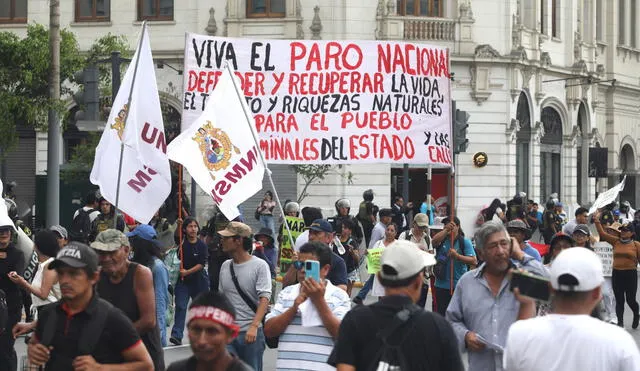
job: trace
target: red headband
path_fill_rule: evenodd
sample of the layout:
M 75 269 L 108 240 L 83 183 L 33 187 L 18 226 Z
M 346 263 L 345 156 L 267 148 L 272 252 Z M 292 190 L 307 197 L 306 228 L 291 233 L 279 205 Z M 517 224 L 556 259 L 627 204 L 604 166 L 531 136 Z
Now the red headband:
M 210 306 L 197 306 L 189 309 L 187 317 L 187 326 L 193 319 L 202 319 L 217 323 L 232 330 L 232 337 L 237 337 L 239 330 L 239 326 L 235 322 L 234 316 L 227 312 L 218 308 Z

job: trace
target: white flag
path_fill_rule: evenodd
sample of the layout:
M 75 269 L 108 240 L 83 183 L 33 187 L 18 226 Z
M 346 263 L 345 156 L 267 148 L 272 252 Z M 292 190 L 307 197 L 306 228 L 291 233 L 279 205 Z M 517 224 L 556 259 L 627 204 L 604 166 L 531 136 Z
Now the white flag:
M 248 122 L 245 114 L 248 110 L 245 99 L 240 99 L 231 78 L 232 73 L 227 66 L 207 102 L 206 108 L 198 119 L 169 144 L 167 153 L 170 159 L 183 165 L 201 188 L 212 197 L 224 215 L 230 220 L 239 215 L 238 205 L 261 190 L 264 171 L 264 167 L 252 133 L 254 121 Z
M 0 226 L 11 226 L 17 233 L 17 230 L 13 221 L 9 216 L 8 213 L 8 208 L 6 203 L 3 197 L 4 196 L 3 183 L 0 179 L 0 198 L 2 198 L 1 202 L 0 203 Z
M 621 192 L 624 188 L 626 180 L 626 174 L 623 179 L 620 183 L 608 190 L 600 194 L 590 209 L 588 215 L 592 214 L 597 210 L 613 202 L 618 196 L 619 192 Z
M 171 189 L 171 174 L 167 156 L 163 122 L 155 74 L 155 66 L 153 62 L 147 29 L 144 25 L 139 46 L 125 75 L 118 93 L 113 103 L 108 121 L 98 146 L 90 179 L 92 183 L 98 185 L 104 198 L 138 221 L 144 223 L 149 222 L 168 196 Z M 122 170 L 120 183 L 118 185 L 118 171 L 120 164 L 121 143 L 125 143 L 122 159 Z M 119 186 L 119 197 L 116 204 L 116 195 Z M 130 108 L 127 104 L 131 93 Z

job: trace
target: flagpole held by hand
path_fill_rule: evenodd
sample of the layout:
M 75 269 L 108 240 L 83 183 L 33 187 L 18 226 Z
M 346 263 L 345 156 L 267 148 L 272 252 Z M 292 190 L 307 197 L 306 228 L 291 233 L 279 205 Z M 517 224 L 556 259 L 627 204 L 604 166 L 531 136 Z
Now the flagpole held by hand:
M 250 130 L 261 160 L 264 167 L 272 189 L 277 205 L 284 219 L 285 213 L 272 178 L 270 169 L 269 169 L 263 154 L 260 148 L 258 138 L 256 132 L 250 123 L 254 122 L 254 119 L 247 110 L 246 104 L 242 104 L 244 114 L 247 122 L 250 126 Z M 235 91 L 240 101 L 244 103 L 246 98 L 241 93 L 230 65 L 229 63 L 225 63 L 225 71 L 229 74 Z M 286 229 L 291 246 L 295 245 L 289 226 L 285 219 L 284 225 Z
M 178 221 L 182 221 L 183 221 L 182 206 L 182 198 L 183 166 L 179 164 L 178 173 Z M 183 223 L 179 222 L 178 229 L 179 244 L 178 249 L 178 255 L 180 259 L 180 271 L 184 270 L 183 257 Z M 184 280 L 184 276 L 180 276 L 180 280 Z
M 128 109 L 125 110 L 123 122 L 125 128 L 126 126 L 129 115 L 132 99 L 133 90 L 135 85 L 137 72 L 140 59 L 140 51 L 146 34 L 145 32 L 147 25 L 147 21 L 145 20 L 142 25 L 142 32 L 137 49 L 136 56 L 135 64 L 132 81 L 128 97 L 127 104 Z M 120 187 L 122 172 L 123 161 L 124 151 L 124 138 L 121 138 L 120 151 L 119 163 L 117 181 L 116 192 L 116 196 L 114 208 L 114 229 L 117 229 L 117 219 L 118 213 L 117 213 L 119 201 L 120 191 Z

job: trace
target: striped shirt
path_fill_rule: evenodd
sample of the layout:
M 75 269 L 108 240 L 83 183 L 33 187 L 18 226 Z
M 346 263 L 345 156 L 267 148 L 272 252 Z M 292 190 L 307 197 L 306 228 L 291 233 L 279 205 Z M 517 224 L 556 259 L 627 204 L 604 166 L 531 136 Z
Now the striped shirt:
M 295 370 L 336 370 L 326 363 L 334 345 L 334 340 L 324 326 L 302 327 L 302 317 L 299 309 L 293 320 L 279 337 L 278 354 L 276 369 L 280 371 Z M 326 281 L 325 301 L 335 317 L 342 320 L 351 307 L 349 298 L 345 291 Z M 300 283 L 286 288 L 279 293 L 277 301 L 265 320 L 267 320 L 280 315 L 293 306 L 295 300 L 299 293 Z

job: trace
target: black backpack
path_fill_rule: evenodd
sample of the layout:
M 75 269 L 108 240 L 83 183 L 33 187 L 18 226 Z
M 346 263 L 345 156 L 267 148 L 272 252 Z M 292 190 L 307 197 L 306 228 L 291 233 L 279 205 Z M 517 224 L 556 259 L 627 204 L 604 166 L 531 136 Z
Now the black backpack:
M 71 227 L 69 231 L 69 237 L 70 241 L 76 241 L 85 243 L 88 242 L 90 231 L 91 233 L 91 223 L 90 214 L 96 210 L 94 209 L 86 210 L 83 208 L 78 209 L 78 215 L 73 219 Z
M 417 305 L 412 304 L 397 312 L 390 324 L 385 328 L 377 332 L 376 337 L 382 341 L 383 346 L 374 357 L 376 357 L 378 364 L 377 370 L 400 371 L 409 371 L 409 367 L 402 351 L 403 345 L 408 338 L 408 336 L 411 331 L 407 331 L 407 326 L 411 327 L 411 320 L 424 310 Z

